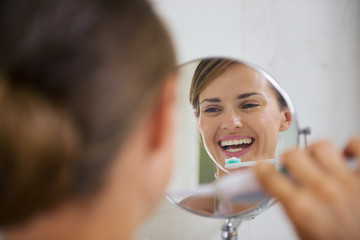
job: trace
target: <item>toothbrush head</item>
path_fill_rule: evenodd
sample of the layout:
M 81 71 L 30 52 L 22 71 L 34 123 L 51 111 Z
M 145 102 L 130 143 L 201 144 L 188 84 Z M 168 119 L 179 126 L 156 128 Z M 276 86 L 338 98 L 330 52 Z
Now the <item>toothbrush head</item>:
M 225 168 L 228 169 L 234 169 L 238 168 L 242 166 L 241 159 L 242 158 L 231 157 L 233 158 L 225 159 Z

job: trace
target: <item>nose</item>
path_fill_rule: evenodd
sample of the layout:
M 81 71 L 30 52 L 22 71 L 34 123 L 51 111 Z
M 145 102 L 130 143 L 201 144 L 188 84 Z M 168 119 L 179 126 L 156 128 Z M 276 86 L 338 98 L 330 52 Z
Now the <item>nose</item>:
M 239 114 L 234 111 L 227 111 L 226 114 L 222 115 L 224 116 L 222 120 L 222 128 L 230 130 L 240 128 L 243 126 L 242 120 L 240 114 Z

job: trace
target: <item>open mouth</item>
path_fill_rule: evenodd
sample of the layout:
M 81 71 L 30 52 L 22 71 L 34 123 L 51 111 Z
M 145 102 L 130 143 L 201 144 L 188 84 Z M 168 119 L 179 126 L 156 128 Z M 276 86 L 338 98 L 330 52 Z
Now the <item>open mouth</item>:
M 242 137 L 242 138 L 227 140 L 220 140 L 218 143 L 218 144 L 222 149 L 225 153 L 231 154 L 231 155 L 239 153 L 248 148 L 254 143 L 255 139 L 250 137 Z

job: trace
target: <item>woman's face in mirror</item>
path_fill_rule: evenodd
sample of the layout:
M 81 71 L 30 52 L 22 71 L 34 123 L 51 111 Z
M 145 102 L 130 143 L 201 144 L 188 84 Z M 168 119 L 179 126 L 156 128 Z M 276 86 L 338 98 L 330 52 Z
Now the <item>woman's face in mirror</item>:
M 270 159 L 275 157 L 275 153 L 277 142 L 279 132 L 287 130 L 291 123 L 291 114 L 288 108 L 282 109 L 279 103 L 277 90 L 274 89 L 271 84 L 262 74 L 246 65 L 239 63 L 234 63 L 229 66 L 209 83 L 199 94 L 199 108 L 198 125 L 207 151 L 213 160 L 225 168 L 225 160 L 232 157 L 241 158 L 242 162 L 249 161 Z

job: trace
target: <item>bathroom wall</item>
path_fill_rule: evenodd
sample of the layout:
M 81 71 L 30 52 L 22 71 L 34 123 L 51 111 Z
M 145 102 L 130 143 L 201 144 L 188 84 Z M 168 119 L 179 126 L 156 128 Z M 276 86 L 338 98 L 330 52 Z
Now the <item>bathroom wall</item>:
M 168 27 L 175 43 L 179 63 L 206 56 L 229 56 L 253 62 L 265 69 L 285 88 L 293 102 L 297 111 L 300 127 L 311 126 L 312 132 L 309 138 L 310 142 L 329 136 L 339 147 L 343 146 L 349 137 L 355 135 L 360 137 L 360 1 L 356 0 L 341 1 L 337 0 L 296 0 L 290 1 L 282 0 L 153 0 L 151 2 Z M 137 239 L 220 239 L 220 228 L 223 220 L 215 220 L 197 216 L 186 212 L 164 201 L 152 218 L 149 219 L 139 231 Z M 296 234 L 280 206 L 275 206 L 248 222 L 244 222 L 239 230 L 240 239 L 297 239 Z

